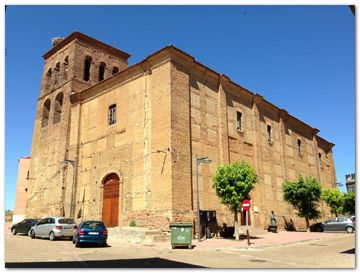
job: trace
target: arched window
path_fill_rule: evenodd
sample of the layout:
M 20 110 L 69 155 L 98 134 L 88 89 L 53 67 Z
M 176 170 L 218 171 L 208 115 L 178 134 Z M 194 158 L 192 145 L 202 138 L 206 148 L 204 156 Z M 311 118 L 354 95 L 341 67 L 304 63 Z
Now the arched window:
M 84 63 L 84 73 L 83 78 L 85 81 L 89 81 L 90 77 L 90 71 L 91 67 L 92 59 L 90 56 L 86 56 Z
M 299 139 L 297 140 L 298 148 L 298 154 L 301 155 L 302 154 L 301 145 L 301 140 Z
M 60 121 L 61 119 L 62 108 L 63 102 L 63 93 L 60 93 L 56 96 L 54 108 L 54 113 L 53 122 L 54 124 Z
M 42 127 L 43 127 L 47 126 L 49 122 L 50 112 L 51 103 L 50 99 L 47 99 L 44 104 L 42 112 Z
M 67 79 L 68 75 L 68 67 L 69 63 L 68 60 L 68 56 L 66 56 L 64 60 L 63 67 L 64 74 L 63 75 L 65 76 L 63 76 L 65 80 Z
M 106 64 L 102 62 L 101 64 L 100 62 L 99 71 L 99 81 L 100 81 L 104 80 L 105 70 Z
M 114 75 L 119 72 L 119 68 L 115 66 L 114 65 L 112 72 L 113 76 Z
M 57 85 L 59 83 L 60 75 L 60 62 L 58 62 L 55 67 L 54 72 L 55 79 L 54 80 L 54 85 Z
M 51 87 L 52 77 L 52 70 L 51 68 L 47 71 L 46 76 L 46 91 L 49 91 Z

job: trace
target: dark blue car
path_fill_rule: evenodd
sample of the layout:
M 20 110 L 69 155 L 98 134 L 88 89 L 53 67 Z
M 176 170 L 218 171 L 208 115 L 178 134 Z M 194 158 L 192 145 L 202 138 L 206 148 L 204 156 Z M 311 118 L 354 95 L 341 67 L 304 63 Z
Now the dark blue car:
M 74 243 L 76 248 L 83 244 L 88 243 L 96 244 L 100 246 L 106 246 L 107 244 L 107 230 L 103 222 L 99 221 L 90 220 L 86 220 L 86 221 L 81 222 L 74 232 L 73 241 L 73 245 Z

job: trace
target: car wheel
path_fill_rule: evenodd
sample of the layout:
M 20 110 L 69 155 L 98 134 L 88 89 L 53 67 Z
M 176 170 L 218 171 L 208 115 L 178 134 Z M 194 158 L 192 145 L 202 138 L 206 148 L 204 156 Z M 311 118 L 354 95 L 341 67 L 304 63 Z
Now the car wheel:
M 16 235 L 17 233 L 15 228 L 14 227 L 11 231 L 13 235 Z
M 347 227 L 346 230 L 347 233 L 353 233 L 354 229 L 351 227 Z
M 323 228 L 319 226 L 320 227 L 318 227 L 314 230 L 317 232 L 323 232 Z
M 54 241 L 56 238 L 55 234 L 52 232 L 50 232 L 49 237 L 50 241 Z
M 29 230 L 27 234 L 30 238 L 31 235 L 31 230 Z
M 32 231 L 31 229 L 30 234 L 31 239 L 34 239 L 35 237 L 35 233 L 33 229 Z

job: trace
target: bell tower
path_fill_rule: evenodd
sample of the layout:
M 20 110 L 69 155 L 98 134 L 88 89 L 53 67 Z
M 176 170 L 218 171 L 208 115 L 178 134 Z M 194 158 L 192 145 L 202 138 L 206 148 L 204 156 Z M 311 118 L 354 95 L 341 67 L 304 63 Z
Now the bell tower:
M 30 166 L 26 216 L 40 218 L 48 215 L 67 216 L 71 215 L 70 210 L 71 189 L 73 181 L 69 181 L 67 173 L 77 171 L 66 164 L 65 160 L 76 160 L 76 158 L 69 158 L 69 132 L 71 125 L 71 116 L 72 106 L 69 95 L 84 90 L 99 82 L 107 79 L 127 68 L 130 55 L 124 52 L 79 32 L 74 32 L 66 38 L 55 37 L 52 41 L 52 48 L 42 56 L 45 61 L 41 84 L 40 96 L 37 100 L 37 109 L 33 133 L 32 148 Z

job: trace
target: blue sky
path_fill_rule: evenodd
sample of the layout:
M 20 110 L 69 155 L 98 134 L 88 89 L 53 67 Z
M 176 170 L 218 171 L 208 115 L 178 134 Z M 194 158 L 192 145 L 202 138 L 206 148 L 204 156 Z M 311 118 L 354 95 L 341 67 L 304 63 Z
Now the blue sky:
M 199 61 L 219 72 L 227 75 L 234 81 L 255 93 L 260 93 L 264 98 L 320 131 L 319 135 L 336 145 L 333 149 L 338 182 L 343 183 L 345 174 L 355 172 L 355 19 L 348 6 L 154 6 L 147 7 L 142 6 L 8 6 L 5 17 L 5 81 L 5 209 L 13 209 L 17 174 L 17 163 L 19 158 L 30 154 L 37 99 L 39 95 L 43 63 L 42 55 L 51 48 L 51 38 L 58 36 L 66 36 L 77 30 L 131 54 L 130 65 L 137 62 L 166 45 L 172 44 L 194 56 Z

